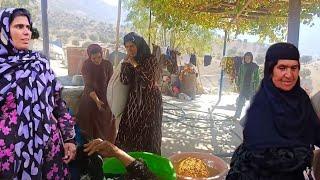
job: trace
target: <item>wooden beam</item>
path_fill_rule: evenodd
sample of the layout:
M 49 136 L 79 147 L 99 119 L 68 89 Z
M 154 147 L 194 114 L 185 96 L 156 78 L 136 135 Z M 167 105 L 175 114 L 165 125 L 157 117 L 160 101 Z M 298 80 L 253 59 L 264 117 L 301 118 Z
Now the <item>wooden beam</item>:
M 41 6 L 42 22 L 43 39 L 43 52 L 46 57 L 50 60 L 50 58 L 49 37 L 48 20 L 48 4 L 47 0 L 41 0 Z
M 290 0 L 289 3 L 288 29 L 287 42 L 289 42 L 293 44 L 297 47 L 298 47 L 299 41 L 300 20 L 301 6 L 301 0 Z

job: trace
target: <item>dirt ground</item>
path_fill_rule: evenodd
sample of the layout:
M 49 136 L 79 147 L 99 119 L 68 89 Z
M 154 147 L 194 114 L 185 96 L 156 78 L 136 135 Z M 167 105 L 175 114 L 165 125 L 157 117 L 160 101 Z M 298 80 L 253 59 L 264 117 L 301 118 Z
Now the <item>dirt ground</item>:
M 167 157 L 168 157 L 178 152 L 204 152 L 218 155 L 228 162 L 230 161 L 230 157 L 235 148 L 242 142 L 242 128 L 239 124 L 239 122 L 231 119 L 235 110 L 235 102 L 237 97 L 236 93 L 231 92 L 231 85 L 228 76 L 225 75 L 223 79 L 223 89 L 220 103 L 217 106 L 220 75 L 221 70 L 218 61 L 213 61 L 211 65 L 207 67 L 200 67 L 200 80 L 205 89 L 209 94 L 197 95 L 195 100 L 189 101 L 181 100 L 171 97 L 163 96 L 164 105 L 164 110 L 162 130 L 163 134 L 162 143 L 162 154 Z M 313 88 L 312 95 L 318 90 L 320 90 L 320 62 L 304 65 L 301 68 L 310 68 L 311 72 L 311 79 Z M 58 76 L 67 76 L 67 69 L 58 61 L 52 61 L 51 63 Z M 63 78 L 64 84 L 71 83 L 71 78 Z M 247 108 L 243 108 L 242 116 L 243 116 Z

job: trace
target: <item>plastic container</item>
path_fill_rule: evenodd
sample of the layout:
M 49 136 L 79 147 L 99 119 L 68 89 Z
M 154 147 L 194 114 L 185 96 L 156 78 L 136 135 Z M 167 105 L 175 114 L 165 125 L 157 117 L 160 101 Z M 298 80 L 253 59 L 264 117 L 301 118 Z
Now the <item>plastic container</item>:
M 149 169 L 161 180 L 175 180 L 176 178 L 176 174 L 173 167 L 172 163 L 168 159 L 158 155 L 152 153 L 144 152 L 132 152 L 128 154 L 135 158 L 139 158 L 144 160 Z M 125 174 L 126 172 L 125 166 L 117 159 L 115 158 L 107 158 L 109 159 L 105 159 L 103 165 L 103 169 L 104 173 L 109 174 Z
M 176 169 L 180 161 L 189 157 L 192 157 L 200 159 L 206 163 L 206 164 L 209 168 L 213 168 L 219 171 L 220 173 L 212 177 L 204 178 L 195 178 L 182 176 L 178 174 L 177 175 L 177 179 L 180 180 L 224 180 L 229 168 L 228 164 L 225 161 L 218 157 L 214 155 L 208 153 L 188 152 L 180 152 L 182 153 L 177 153 L 169 157 L 169 158 Z

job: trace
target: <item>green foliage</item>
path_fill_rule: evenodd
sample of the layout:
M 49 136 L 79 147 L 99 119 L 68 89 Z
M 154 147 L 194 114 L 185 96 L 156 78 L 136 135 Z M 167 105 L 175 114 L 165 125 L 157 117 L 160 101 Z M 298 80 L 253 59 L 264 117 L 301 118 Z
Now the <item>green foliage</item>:
M 178 49 L 180 52 L 187 53 L 195 52 L 199 55 L 203 55 L 206 53 L 211 52 L 211 46 L 215 38 L 213 35 L 214 33 L 200 26 L 195 25 L 191 25 L 187 23 L 180 24 L 176 24 L 176 21 L 168 19 L 168 21 L 164 22 L 160 21 L 159 17 L 155 16 L 152 16 L 152 21 L 149 29 L 150 12 L 150 8 L 147 7 L 144 1 L 129 0 L 125 0 L 124 3 L 125 8 L 130 12 L 127 17 L 127 21 L 132 23 L 135 31 L 145 37 L 147 43 L 150 35 L 150 43 L 158 44 L 163 47 L 169 46 L 172 48 Z M 152 9 L 152 14 L 156 13 Z
M 10 8 L 19 7 L 27 9 L 31 13 L 32 21 L 34 22 L 39 20 L 40 8 L 40 4 L 38 0 L 1 0 L 0 3 L 0 7 L 3 8 Z
M 304 79 L 308 78 L 311 74 L 311 70 L 307 68 L 305 68 L 301 70 L 300 72 L 300 76 L 303 80 Z
M 300 57 L 300 62 L 303 63 L 310 63 L 312 60 L 312 56 L 308 56 L 304 55 Z
M 245 7 L 247 0 L 229 1 L 225 1 L 219 0 L 215 1 L 203 0 L 126 0 L 125 2 L 126 6 L 130 13 L 129 19 L 135 18 L 137 20 L 141 22 L 147 18 L 146 12 L 151 8 L 154 19 L 154 24 L 160 25 L 167 29 L 177 29 L 182 30 L 189 29 L 193 24 L 208 29 L 221 29 L 238 34 L 247 33 L 260 36 L 261 40 L 268 38 L 272 41 L 279 41 L 285 39 L 287 32 L 288 1 L 284 1 L 268 0 L 252 1 L 249 5 Z M 301 19 L 303 23 L 312 25 L 311 22 L 314 16 L 320 16 L 320 4 L 319 0 L 302 0 L 302 6 Z M 136 26 L 137 21 L 133 21 L 134 26 L 139 30 L 141 26 Z M 144 28 L 149 27 L 144 22 Z
M 96 35 L 92 34 L 90 34 L 89 37 L 90 40 L 93 41 L 97 41 L 98 39 L 98 37 Z
M 80 32 L 80 38 L 82 39 L 86 39 L 87 37 L 87 35 L 86 34 L 82 32 L 81 34 Z

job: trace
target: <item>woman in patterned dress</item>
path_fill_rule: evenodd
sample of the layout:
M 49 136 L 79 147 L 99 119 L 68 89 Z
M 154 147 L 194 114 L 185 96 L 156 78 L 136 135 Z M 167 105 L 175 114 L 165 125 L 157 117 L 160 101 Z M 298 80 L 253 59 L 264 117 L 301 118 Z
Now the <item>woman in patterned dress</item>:
M 21 179 L 25 180 L 38 179 L 64 179 L 68 177 L 68 172 L 66 165 L 75 155 L 76 148 L 73 140 L 74 136 L 74 121 L 68 113 L 65 105 L 61 97 L 61 86 L 57 81 L 46 57 L 37 52 L 32 51 L 28 49 L 31 36 L 31 31 L 32 25 L 29 12 L 24 9 L 11 8 L 0 11 L 1 34 L 0 47 L 0 179 Z
M 135 33 L 131 32 L 124 37 L 124 42 L 127 52 L 127 56 L 122 64 L 120 78 L 123 84 L 130 84 L 130 88 L 127 105 L 122 115 L 117 138 L 116 143 L 117 146 L 127 152 L 138 151 L 144 151 L 161 154 L 161 141 L 162 135 L 161 131 L 162 119 L 162 101 L 161 92 L 156 84 L 159 70 L 157 61 L 151 54 L 149 47 L 143 38 Z

